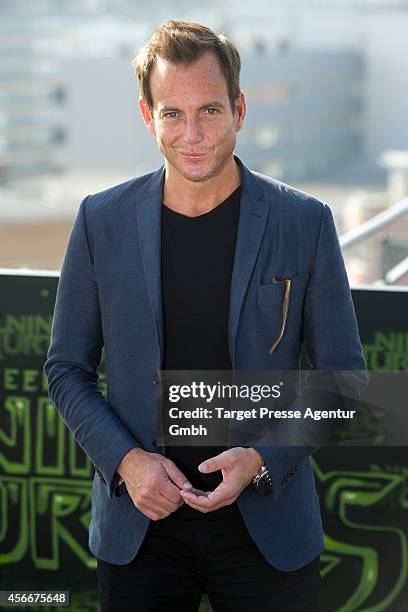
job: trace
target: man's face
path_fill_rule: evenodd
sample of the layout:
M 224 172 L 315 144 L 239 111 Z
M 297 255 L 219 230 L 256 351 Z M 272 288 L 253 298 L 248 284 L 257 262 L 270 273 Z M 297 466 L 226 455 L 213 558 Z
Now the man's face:
M 242 92 L 237 100 L 233 112 L 228 94 L 228 87 L 217 57 L 209 50 L 191 65 L 175 64 L 158 57 L 151 73 L 150 84 L 154 107 L 151 111 L 145 101 L 140 99 L 141 112 L 150 132 L 155 136 L 160 150 L 167 161 L 178 175 L 189 181 L 196 182 L 204 182 L 218 175 L 232 156 L 236 141 L 236 134 L 242 127 L 246 109 L 245 98 Z

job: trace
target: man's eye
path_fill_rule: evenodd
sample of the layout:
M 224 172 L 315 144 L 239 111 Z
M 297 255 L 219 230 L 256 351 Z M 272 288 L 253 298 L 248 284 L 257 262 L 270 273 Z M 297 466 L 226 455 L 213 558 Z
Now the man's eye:
M 215 108 L 208 108 L 207 110 L 206 108 L 206 113 L 211 116 L 213 116 L 217 114 L 218 114 L 218 110 Z
M 178 114 L 178 112 L 176 111 L 172 111 L 164 113 L 163 117 L 165 118 L 172 119 L 177 118 Z

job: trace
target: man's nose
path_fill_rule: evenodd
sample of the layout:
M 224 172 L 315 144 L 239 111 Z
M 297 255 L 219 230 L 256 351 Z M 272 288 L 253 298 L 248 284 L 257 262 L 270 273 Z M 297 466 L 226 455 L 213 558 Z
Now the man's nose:
M 186 119 L 185 128 L 184 139 L 186 143 L 191 144 L 195 144 L 201 142 L 203 138 L 200 122 L 198 117 L 191 117 Z

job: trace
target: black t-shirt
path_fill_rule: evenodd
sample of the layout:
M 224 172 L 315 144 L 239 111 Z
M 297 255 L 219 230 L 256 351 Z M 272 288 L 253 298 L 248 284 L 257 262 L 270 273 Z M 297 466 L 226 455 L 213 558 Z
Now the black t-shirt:
M 164 370 L 232 370 L 228 342 L 228 318 L 230 289 L 239 216 L 241 189 L 239 186 L 227 199 L 207 213 L 194 217 L 189 217 L 162 206 L 161 264 L 164 325 Z M 196 468 L 203 460 L 225 450 L 226 446 L 166 446 L 166 453 L 197 488 L 211 491 L 222 481 L 221 472 L 202 476 Z

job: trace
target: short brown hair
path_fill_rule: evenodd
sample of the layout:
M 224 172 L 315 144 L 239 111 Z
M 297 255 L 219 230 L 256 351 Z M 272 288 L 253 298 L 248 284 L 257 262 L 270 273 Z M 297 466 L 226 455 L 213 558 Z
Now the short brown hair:
M 200 58 L 202 54 L 208 51 L 214 52 L 220 61 L 221 68 L 227 82 L 229 98 L 233 109 L 240 92 L 239 77 L 241 65 L 239 52 L 233 42 L 223 35 L 215 32 L 211 29 L 199 23 L 176 20 L 168 20 L 157 28 L 148 42 L 139 52 L 132 62 L 139 84 L 140 93 L 152 110 L 153 102 L 150 85 L 150 75 L 157 56 L 174 63 L 179 63 L 188 65 Z

